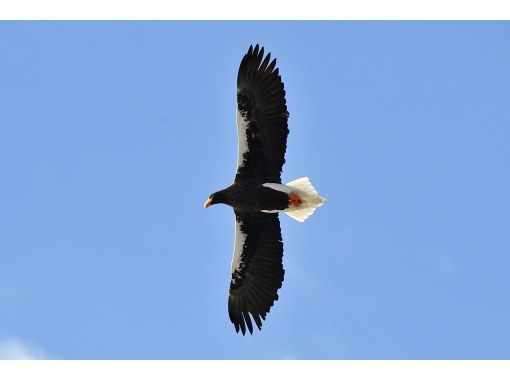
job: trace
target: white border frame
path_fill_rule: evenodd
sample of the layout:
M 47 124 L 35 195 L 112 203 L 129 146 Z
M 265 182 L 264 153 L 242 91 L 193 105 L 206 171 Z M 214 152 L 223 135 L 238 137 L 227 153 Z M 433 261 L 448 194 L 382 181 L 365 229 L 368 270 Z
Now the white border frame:
M 121 0 L 10 0 L 2 2 L 0 18 L 10 20 L 169 20 L 345 20 L 369 20 L 373 19 L 386 20 L 458 20 L 462 19 L 475 20 L 500 20 L 510 17 L 510 6 L 507 0 L 486 0 L 482 1 L 466 0 L 334 0 L 293 1 L 289 0 L 253 0 L 249 1 L 235 0 L 147 0 L 141 1 Z

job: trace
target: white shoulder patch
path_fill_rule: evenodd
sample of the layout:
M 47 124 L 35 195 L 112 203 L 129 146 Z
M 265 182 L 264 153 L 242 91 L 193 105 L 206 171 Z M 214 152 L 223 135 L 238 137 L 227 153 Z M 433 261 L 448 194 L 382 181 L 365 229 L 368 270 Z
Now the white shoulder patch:
M 236 217 L 235 222 L 235 237 L 234 250 L 232 259 L 231 264 L 231 272 L 233 273 L 240 268 L 241 261 L 241 257 L 246 239 L 246 235 L 241 231 L 242 222 L 239 222 Z
M 237 117 L 236 121 L 238 134 L 238 158 L 237 162 L 238 168 L 243 164 L 243 159 L 244 153 L 248 152 L 248 145 L 246 131 L 247 126 L 249 121 L 244 119 L 238 108 L 237 111 Z

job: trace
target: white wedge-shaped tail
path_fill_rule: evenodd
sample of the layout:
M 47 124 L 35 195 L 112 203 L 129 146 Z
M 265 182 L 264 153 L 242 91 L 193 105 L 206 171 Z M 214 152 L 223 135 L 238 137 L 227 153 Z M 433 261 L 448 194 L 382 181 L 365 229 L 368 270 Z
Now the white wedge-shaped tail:
M 263 186 L 269 187 L 275 190 L 286 192 L 290 197 L 289 206 L 284 211 L 287 215 L 300 222 L 304 222 L 316 209 L 325 203 L 326 199 L 318 195 L 318 193 L 311 183 L 308 177 L 302 177 L 286 184 L 287 185 L 272 183 L 267 183 Z M 275 210 L 273 211 L 265 210 L 265 212 L 278 212 Z

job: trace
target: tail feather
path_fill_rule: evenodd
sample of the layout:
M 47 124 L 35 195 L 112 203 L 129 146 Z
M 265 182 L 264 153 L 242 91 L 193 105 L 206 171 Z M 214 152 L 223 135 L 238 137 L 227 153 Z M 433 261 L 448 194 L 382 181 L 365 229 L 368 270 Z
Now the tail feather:
M 318 195 L 318 193 L 310 182 L 308 177 L 302 177 L 286 184 L 292 189 L 290 190 L 302 199 L 302 203 L 297 206 L 289 206 L 284 212 L 291 217 L 296 220 L 303 222 L 315 211 L 315 209 L 323 205 L 326 199 Z

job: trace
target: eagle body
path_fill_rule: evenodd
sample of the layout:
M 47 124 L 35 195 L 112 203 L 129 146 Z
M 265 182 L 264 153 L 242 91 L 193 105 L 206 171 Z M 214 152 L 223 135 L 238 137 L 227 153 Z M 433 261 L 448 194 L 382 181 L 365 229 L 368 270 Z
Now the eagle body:
M 289 199 L 288 194 L 282 191 L 275 190 L 262 184 L 249 179 L 244 179 L 235 182 L 227 188 L 213 194 L 213 199 L 222 201 L 216 201 L 211 204 L 218 203 L 224 203 L 234 208 L 234 210 L 241 212 L 259 212 L 262 210 L 276 210 L 283 211 L 288 207 Z
M 237 101 L 236 120 L 238 136 L 238 144 L 237 171 L 234 182 L 231 186 L 211 194 L 203 207 L 221 203 L 233 207 L 235 215 L 235 235 L 234 250 L 231 265 L 231 278 L 228 301 L 228 315 L 237 332 L 241 331 L 243 335 L 248 331 L 253 334 L 253 324 L 260 330 L 268 312 L 278 298 L 278 291 L 281 287 L 284 279 L 283 258 L 283 244 L 278 213 L 283 212 L 295 219 L 302 222 L 324 203 L 325 199 L 319 196 L 307 177 L 301 178 L 283 185 L 281 181 L 281 173 L 285 158 L 287 143 L 289 114 L 286 105 L 284 85 L 281 80 L 275 58 L 271 62 L 270 53 L 264 56 L 264 48 L 250 46 L 240 63 L 237 80 Z

